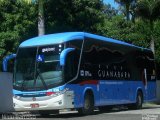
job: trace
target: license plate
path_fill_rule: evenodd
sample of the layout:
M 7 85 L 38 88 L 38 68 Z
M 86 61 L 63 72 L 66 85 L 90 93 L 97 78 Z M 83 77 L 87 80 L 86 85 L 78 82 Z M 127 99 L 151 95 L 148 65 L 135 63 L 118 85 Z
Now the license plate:
M 39 108 L 39 104 L 30 104 L 31 108 Z

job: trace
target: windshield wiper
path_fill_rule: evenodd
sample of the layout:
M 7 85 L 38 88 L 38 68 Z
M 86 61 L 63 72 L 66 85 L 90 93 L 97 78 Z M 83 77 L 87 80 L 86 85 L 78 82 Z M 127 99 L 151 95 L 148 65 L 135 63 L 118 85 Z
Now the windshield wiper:
M 21 85 L 22 91 L 23 91 L 25 87 L 25 81 L 27 81 L 32 80 L 33 76 L 32 73 L 25 73 L 24 75 L 23 73 L 23 78 L 22 87 Z
M 40 70 L 38 69 L 37 68 L 37 72 L 43 85 L 47 91 L 48 88 L 44 80 L 42 75 L 41 74 Z

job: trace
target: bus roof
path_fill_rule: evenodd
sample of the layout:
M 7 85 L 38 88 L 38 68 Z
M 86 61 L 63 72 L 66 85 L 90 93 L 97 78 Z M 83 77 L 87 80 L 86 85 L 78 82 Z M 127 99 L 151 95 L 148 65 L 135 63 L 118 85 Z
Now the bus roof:
M 69 41 L 73 40 L 82 39 L 82 41 L 84 37 L 93 38 L 99 40 L 108 42 L 113 43 L 124 45 L 128 46 L 133 47 L 144 49 L 144 48 L 136 46 L 132 44 L 131 44 L 121 41 L 110 38 L 105 37 L 97 35 L 84 32 L 63 32 L 65 33 L 60 33 L 45 35 L 33 38 L 30 39 L 25 41 L 20 44 L 20 47 L 27 47 L 38 46 L 47 45 L 54 44 L 58 44 Z

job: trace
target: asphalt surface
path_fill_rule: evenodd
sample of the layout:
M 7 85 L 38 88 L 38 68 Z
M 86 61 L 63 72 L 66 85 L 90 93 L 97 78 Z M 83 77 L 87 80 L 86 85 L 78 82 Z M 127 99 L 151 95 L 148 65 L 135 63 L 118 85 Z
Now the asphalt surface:
M 102 113 L 97 110 L 95 110 L 95 114 L 94 115 L 90 115 L 86 116 L 79 115 L 77 111 L 61 111 L 59 115 L 51 115 L 43 117 L 38 114 L 31 114 L 28 112 L 18 112 L 10 114 L 3 114 L 1 118 L 1 119 L 8 120 L 28 120 L 32 119 L 33 120 L 160 120 L 160 105 L 152 104 L 145 104 L 141 110 L 128 110 L 128 109 L 121 106 L 116 107 L 111 110 L 107 112 Z

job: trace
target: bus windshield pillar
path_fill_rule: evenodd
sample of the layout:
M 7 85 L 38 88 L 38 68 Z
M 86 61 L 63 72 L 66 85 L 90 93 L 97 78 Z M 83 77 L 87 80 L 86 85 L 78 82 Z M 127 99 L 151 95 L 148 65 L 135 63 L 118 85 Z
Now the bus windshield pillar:
M 61 54 L 60 57 L 60 65 L 63 66 L 65 65 L 65 60 L 68 53 L 75 50 L 75 48 L 66 48 L 68 49 L 64 49 Z

